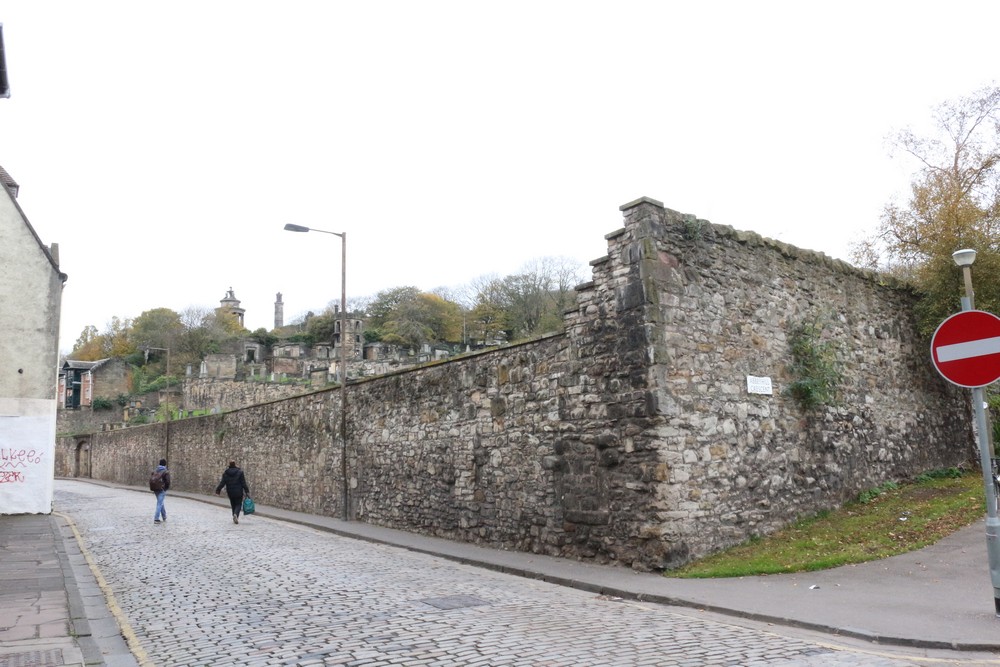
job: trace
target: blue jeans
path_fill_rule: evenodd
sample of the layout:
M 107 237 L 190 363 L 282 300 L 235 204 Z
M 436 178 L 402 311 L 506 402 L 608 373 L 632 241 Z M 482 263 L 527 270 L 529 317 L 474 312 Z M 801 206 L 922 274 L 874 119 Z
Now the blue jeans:
M 156 511 L 154 516 L 154 520 L 160 520 L 161 518 L 165 521 L 167 517 L 164 506 L 166 491 L 156 492 Z

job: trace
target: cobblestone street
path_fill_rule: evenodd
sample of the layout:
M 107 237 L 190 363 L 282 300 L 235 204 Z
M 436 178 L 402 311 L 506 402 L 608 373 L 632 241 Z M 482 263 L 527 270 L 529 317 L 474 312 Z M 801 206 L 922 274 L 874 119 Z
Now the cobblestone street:
M 228 508 L 167 495 L 168 522 L 153 524 L 153 495 L 63 480 L 57 485 L 55 509 L 71 517 L 148 659 L 145 663 L 164 667 L 203 665 L 424 665 L 430 667 L 489 665 L 571 667 L 594 665 L 861 665 L 881 667 L 929 664 L 918 657 L 892 657 L 882 648 L 845 647 L 838 642 L 782 635 L 778 629 L 755 628 L 689 610 L 627 601 L 472 567 L 402 549 L 344 538 L 306 527 L 256 516 L 245 517 L 234 526 Z

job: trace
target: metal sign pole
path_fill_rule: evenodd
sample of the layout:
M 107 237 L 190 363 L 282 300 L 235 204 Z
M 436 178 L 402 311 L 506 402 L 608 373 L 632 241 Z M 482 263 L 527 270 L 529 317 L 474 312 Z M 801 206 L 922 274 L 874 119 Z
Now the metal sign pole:
M 991 582 L 994 590 L 995 615 L 1000 619 L 1000 520 L 997 516 L 997 498 L 992 469 L 992 455 L 986 417 L 984 392 L 982 387 L 973 387 L 972 398 L 978 438 L 987 509 L 986 527 L 987 551 Z M 961 300 L 962 311 L 971 311 L 974 307 L 974 294 L 971 276 L 971 265 L 975 258 L 975 251 L 964 250 L 954 253 L 953 257 L 962 269 L 966 294 Z

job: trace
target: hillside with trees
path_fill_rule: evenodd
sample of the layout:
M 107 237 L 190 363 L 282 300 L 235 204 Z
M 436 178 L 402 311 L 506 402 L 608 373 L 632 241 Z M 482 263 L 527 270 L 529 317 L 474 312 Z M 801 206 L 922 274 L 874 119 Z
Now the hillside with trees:
M 567 258 L 544 258 L 527 264 L 517 273 L 506 277 L 484 276 L 459 289 L 425 292 L 414 286 L 401 286 L 350 302 L 351 315 L 365 320 L 365 343 L 379 342 L 415 350 L 425 346 L 445 346 L 457 352 L 466 348 L 507 343 L 561 330 L 563 312 L 573 305 L 573 287 L 586 279 L 582 267 Z M 332 305 L 319 314 L 309 312 L 278 330 L 258 329 L 252 332 L 241 327 L 238 319 L 223 308 L 211 309 L 190 307 L 180 313 L 164 307 L 152 308 L 133 318 L 113 317 L 102 331 L 92 325 L 83 329 L 68 358 L 81 361 L 94 361 L 110 357 L 126 359 L 133 368 L 137 394 L 158 389 L 168 381 L 167 353 L 169 349 L 169 382 L 176 383 L 187 365 L 197 367 L 206 355 L 237 350 L 240 340 L 251 339 L 268 346 L 284 341 L 312 344 L 333 341 L 339 315 Z

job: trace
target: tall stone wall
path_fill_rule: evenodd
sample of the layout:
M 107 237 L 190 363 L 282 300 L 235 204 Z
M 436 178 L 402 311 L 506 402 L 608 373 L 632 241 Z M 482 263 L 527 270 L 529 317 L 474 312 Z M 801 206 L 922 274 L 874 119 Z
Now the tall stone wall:
M 670 211 L 653 200 L 640 200 L 625 208 L 626 227 L 609 240 L 612 255 L 621 260 L 615 304 L 620 322 L 634 314 L 644 324 L 650 362 L 643 379 L 651 408 L 633 447 L 654 448 L 661 465 L 656 474 L 662 479 L 641 532 L 654 540 L 666 565 L 781 527 L 799 516 L 834 506 L 886 480 L 905 478 L 923 470 L 959 464 L 972 452 L 966 393 L 944 382 L 932 368 L 927 342 L 919 338 L 913 308 L 917 297 L 903 286 L 890 286 L 835 259 Z M 803 324 L 814 324 L 822 333 L 818 341 L 832 345 L 841 379 L 834 404 L 806 412 L 784 392 L 792 381 L 790 337 Z M 771 378 L 773 394 L 748 393 L 747 376 Z
M 593 281 L 578 287 L 578 306 L 566 315 L 566 333 L 350 384 L 344 414 L 337 387 L 201 418 L 92 435 L 89 467 L 94 477 L 142 485 L 154 461 L 167 455 L 179 489 L 210 492 L 230 457 L 241 463 L 260 502 L 296 510 L 333 515 L 497 547 L 625 564 L 638 569 L 668 568 L 783 525 L 799 516 L 833 506 L 884 481 L 961 463 L 972 450 L 967 399 L 934 373 L 912 317 L 913 295 L 828 258 L 685 216 L 646 198 L 625 206 L 625 227 L 607 236 L 609 255 L 593 262 Z M 791 380 L 789 333 L 806 321 L 820 322 L 824 338 L 834 346 L 842 379 L 837 403 L 806 412 L 783 392 Z M 771 378 L 772 394 L 748 393 L 746 376 Z M 68 458 L 79 439 L 60 448 Z M 348 478 L 340 477 L 346 445 Z M 343 416 L 348 440 L 340 440 Z

